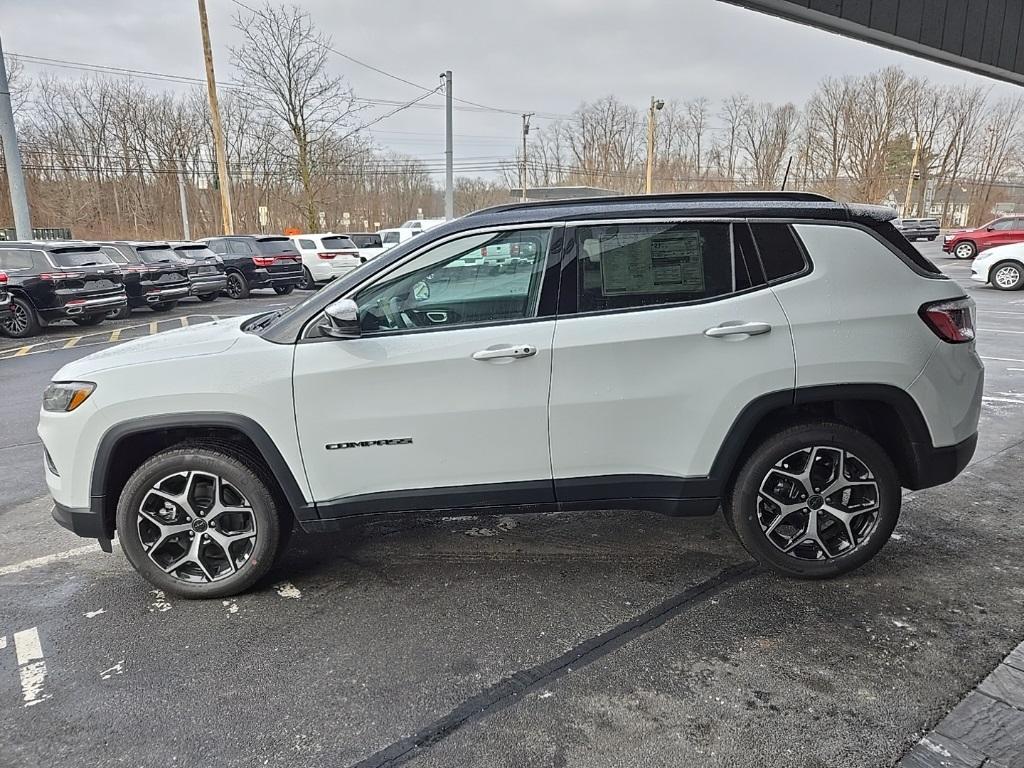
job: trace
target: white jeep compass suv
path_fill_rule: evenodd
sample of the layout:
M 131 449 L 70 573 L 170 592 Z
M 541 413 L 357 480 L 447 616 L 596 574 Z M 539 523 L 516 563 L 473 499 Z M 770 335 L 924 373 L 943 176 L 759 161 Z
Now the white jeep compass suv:
M 224 320 L 128 342 L 66 365 L 46 391 L 39 426 L 56 521 L 109 549 L 115 530 L 129 562 L 158 588 L 189 597 L 225 596 L 246 589 L 269 570 L 295 523 L 308 532 L 336 529 L 354 518 L 454 510 L 620 510 L 626 526 L 633 510 L 712 515 L 720 506 L 743 546 L 758 560 L 781 572 L 806 579 L 834 576 L 861 566 L 883 547 L 898 520 L 902 487 L 918 489 L 950 481 L 965 467 L 975 448 L 984 373 L 974 344 L 973 303 L 896 231 L 890 209 L 837 203 L 816 195 L 790 192 L 610 198 L 504 206 L 478 212 L 429 230 L 372 260 L 287 312 Z M 498 270 L 479 257 L 484 249 L 519 254 Z

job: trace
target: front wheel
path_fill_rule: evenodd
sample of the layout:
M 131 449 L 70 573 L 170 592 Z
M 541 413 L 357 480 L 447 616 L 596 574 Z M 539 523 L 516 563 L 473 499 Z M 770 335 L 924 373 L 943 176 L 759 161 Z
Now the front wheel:
M 1003 262 L 992 267 L 990 280 L 992 285 L 999 290 L 1008 291 L 1020 290 L 1024 285 L 1024 266 L 1016 262 Z
M 977 252 L 977 249 L 974 243 L 970 241 L 963 241 L 956 246 L 953 250 L 954 257 L 963 260 L 974 258 Z
M 295 285 L 288 285 L 286 286 L 274 286 L 274 291 L 279 295 L 287 295 L 293 292 Z
M 250 291 L 247 279 L 241 274 L 236 272 L 228 273 L 226 291 L 229 297 L 233 299 L 245 299 L 249 297 Z
M 204 294 L 199 294 L 197 297 L 200 301 L 205 302 L 212 302 L 218 298 L 217 293 L 208 293 Z
M 128 559 L 135 569 L 158 589 L 188 598 L 214 598 L 237 594 L 249 588 L 268 572 L 287 539 L 291 516 L 279 508 L 272 491 L 249 460 L 219 447 L 192 445 L 167 449 L 148 460 L 131 475 L 120 496 L 116 516 L 119 540 Z
M 844 424 L 825 422 L 793 426 L 770 438 L 757 447 L 741 469 L 724 507 L 741 544 L 760 562 L 784 574 L 799 578 L 816 579 L 833 577 L 850 572 L 870 560 L 888 540 L 898 520 L 901 503 L 901 486 L 893 463 L 879 444 L 863 433 Z

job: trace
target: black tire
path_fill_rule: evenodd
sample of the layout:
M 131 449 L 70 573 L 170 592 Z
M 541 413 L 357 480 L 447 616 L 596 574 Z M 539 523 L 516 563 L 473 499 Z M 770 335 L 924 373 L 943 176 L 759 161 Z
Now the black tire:
M 972 241 L 966 240 L 957 244 L 952 251 L 954 258 L 960 260 L 964 260 L 973 259 L 977 254 L 977 247 Z
M 724 504 L 724 509 L 742 545 L 759 562 L 783 574 L 804 579 L 823 579 L 845 574 L 861 566 L 877 554 L 888 540 L 898 521 L 901 504 L 901 487 L 896 470 L 890 458 L 877 442 L 860 431 L 841 423 L 819 422 L 792 426 L 767 439 L 756 448 L 743 465 Z M 851 541 L 836 517 L 824 514 L 823 527 L 815 530 L 819 537 L 840 536 L 828 540 L 829 549 L 840 547 L 836 555 L 806 560 L 813 554 L 824 555 L 824 550 L 806 538 L 810 528 L 807 522 L 799 523 L 810 518 L 810 504 L 820 504 L 821 496 L 815 493 L 803 509 L 792 512 L 798 525 L 778 525 L 780 538 L 785 538 L 784 544 L 795 543 L 792 554 L 787 554 L 768 534 L 761 523 L 774 507 L 762 501 L 762 483 L 771 480 L 785 484 L 791 481 L 785 476 L 779 477 L 776 465 L 793 456 L 809 457 L 813 446 L 822 446 L 826 464 L 837 456 L 829 448 L 840 448 L 850 471 L 868 469 L 870 478 L 860 473 L 865 485 L 874 483 L 877 507 L 872 519 L 856 513 L 850 526 L 862 526 L 859 533 L 853 533 L 857 546 L 842 548 L 841 543 Z M 828 496 L 834 503 L 843 498 L 843 490 Z M 797 532 L 786 538 L 783 532 L 794 527 Z M 773 516 L 766 527 L 770 529 L 775 520 Z
M 937 238 L 937 236 L 931 236 L 926 239 L 930 242 L 935 241 Z
M 1011 260 L 998 263 L 992 267 L 989 273 L 990 284 L 998 290 L 1009 291 L 1021 290 L 1024 286 L 1024 264 Z
M 93 315 L 89 316 L 72 318 L 73 322 L 77 325 L 85 327 L 94 326 L 98 325 L 106 319 L 106 315 Z
M 273 290 L 279 295 L 287 295 L 293 292 L 295 288 L 295 285 L 289 285 L 285 286 L 274 286 Z
M 149 307 L 153 312 L 161 313 L 173 310 L 178 304 L 178 300 L 171 300 L 173 301 L 157 302 L 159 303 L 150 304 Z
M 227 276 L 227 281 L 226 292 L 229 297 L 236 300 L 247 299 L 251 293 L 247 279 L 240 272 L 230 272 Z
M 107 319 L 118 320 L 122 320 L 129 319 L 133 310 L 130 305 L 126 304 L 118 310 L 112 310 L 106 314 Z
M 316 285 L 312 276 L 307 267 L 304 266 L 302 272 L 302 279 L 297 286 L 300 290 L 316 290 Z
M 206 293 L 204 294 L 199 294 L 197 297 L 200 301 L 205 302 L 211 302 L 215 301 L 218 297 L 218 293 Z
M 39 334 L 43 326 L 34 308 L 28 300 L 19 296 L 12 296 L 10 310 L 0 327 L 5 335 L 14 338 L 25 338 Z
M 283 508 L 272 490 L 260 476 L 267 471 L 256 461 L 227 447 L 197 444 L 174 447 L 155 455 L 140 466 L 131 476 L 120 494 L 116 515 L 119 540 L 128 560 L 141 575 L 158 589 L 189 599 L 215 598 L 238 594 L 250 588 L 267 573 L 286 544 L 293 522 L 290 512 Z M 189 567 L 187 563 L 171 573 L 166 572 L 148 555 L 140 533 L 140 509 L 151 489 L 162 480 L 185 471 L 193 471 L 215 475 L 230 484 L 248 500 L 256 535 L 247 558 L 236 566 L 233 573 L 211 581 L 187 581 L 172 574 Z

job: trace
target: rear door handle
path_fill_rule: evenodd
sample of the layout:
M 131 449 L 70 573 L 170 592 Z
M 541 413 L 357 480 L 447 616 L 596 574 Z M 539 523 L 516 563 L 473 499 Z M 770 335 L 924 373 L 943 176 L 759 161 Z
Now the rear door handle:
M 704 332 L 706 336 L 713 338 L 718 338 L 743 335 L 746 336 L 754 336 L 769 333 L 772 328 L 771 323 L 761 322 L 751 322 L 731 321 L 708 329 Z
M 538 351 L 536 347 L 528 344 L 521 344 L 517 345 L 504 345 L 475 352 L 472 356 L 474 360 L 480 360 L 485 361 L 499 359 L 515 359 L 529 357 L 535 355 Z

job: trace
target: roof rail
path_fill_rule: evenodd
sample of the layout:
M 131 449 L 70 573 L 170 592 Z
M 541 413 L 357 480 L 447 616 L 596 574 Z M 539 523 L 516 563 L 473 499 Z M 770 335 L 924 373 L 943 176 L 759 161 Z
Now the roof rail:
M 819 193 L 775 191 L 729 191 L 725 192 L 706 192 L 623 195 L 567 198 L 510 203 L 480 209 L 465 215 L 470 216 L 486 213 L 494 213 L 523 208 L 571 206 L 612 204 L 626 202 L 681 202 L 705 200 L 723 201 L 734 200 L 742 201 L 821 202 L 835 203 L 833 199 Z

